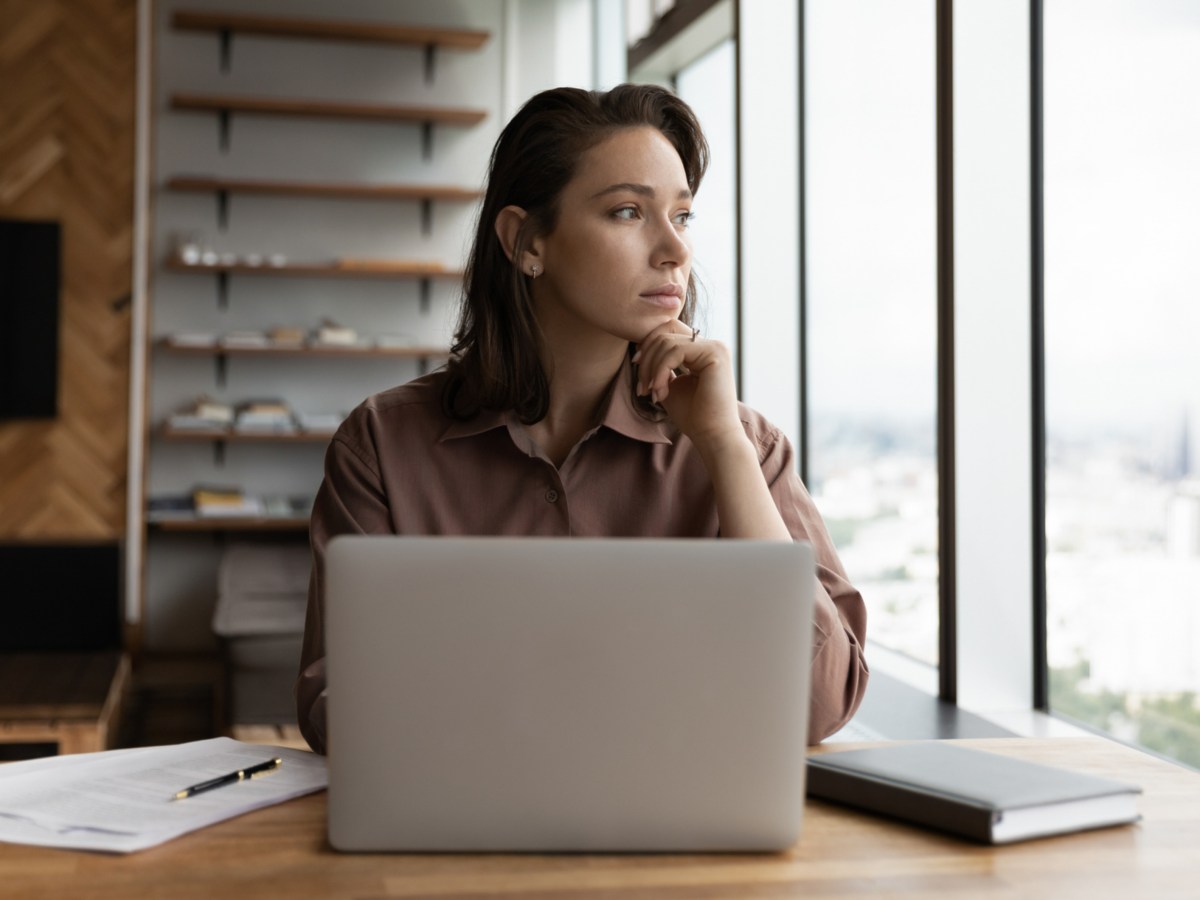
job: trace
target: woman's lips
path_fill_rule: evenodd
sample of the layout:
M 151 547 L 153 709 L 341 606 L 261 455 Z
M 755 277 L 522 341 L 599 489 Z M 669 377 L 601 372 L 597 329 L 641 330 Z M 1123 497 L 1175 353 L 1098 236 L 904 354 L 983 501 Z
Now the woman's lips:
M 679 284 L 670 283 L 655 288 L 639 295 L 652 304 L 665 308 L 673 309 L 679 306 L 683 295 L 683 289 Z

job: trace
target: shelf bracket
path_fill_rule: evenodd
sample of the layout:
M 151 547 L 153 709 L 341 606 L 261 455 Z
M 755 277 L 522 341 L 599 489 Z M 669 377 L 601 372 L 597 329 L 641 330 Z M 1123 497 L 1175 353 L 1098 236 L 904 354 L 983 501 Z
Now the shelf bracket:
M 225 387 L 227 379 L 228 359 L 227 353 L 217 353 L 214 357 L 215 371 L 214 375 L 215 379 L 216 387 L 220 389 Z
M 422 123 L 422 156 L 424 160 L 428 161 L 432 159 L 433 151 L 433 121 L 426 121 Z
M 232 30 L 227 28 L 222 28 L 219 33 L 220 45 L 220 71 L 224 74 L 228 74 L 231 69 Z
M 226 440 L 221 439 L 216 439 L 212 441 L 213 449 L 213 463 L 216 468 L 223 468 L 225 463 Z
M 425 83 L 430 84 L 434 82 L 436 71 L 436 44 L 431 43 L 425 45 L 424 52 L 424 71 Z
M 221 154 L 225 154 L 229 153 L 231 124 L 232 114 L 230 109 L 223 108 L 218 111 L 219 137 L 219 146 Z
M 423 315 L 428 313 L 430 309 L 431 279 L 423 276 L 420 280 L 420 286 L 419 307 L 420 311 Z
M 229 279 L 229 272 L 225 270 L 221 270 L 216 273 L 217 297 L 218 307 L 221 311 L 228 309 Z
M 432 234 L 433 216 L 433 202 L 431 198 L 423 198 L 421 201 L 421 228 L 423 236 L 428 236 Z
M 228 223 L 229 191 L 224 189 L 218 189 L 216 192 L 217 214 L 217 221 L 218 229 L 223 232 L 227 230 Z
M 417 361 L 418 371 L 418 377 L 426 375 L 429 369 L 429 360 L 425 357 L 419 357 Z

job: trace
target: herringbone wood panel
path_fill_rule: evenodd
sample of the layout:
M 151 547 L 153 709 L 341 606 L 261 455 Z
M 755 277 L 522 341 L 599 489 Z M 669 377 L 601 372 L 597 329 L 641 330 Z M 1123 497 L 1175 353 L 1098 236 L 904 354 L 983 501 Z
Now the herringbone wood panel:
M 124 529 L 127 445 L 130 312 L 134 167 L 136 0 L 0 0 L 0 217 L 60 220 L 62 227 L 62 285 L 60 313 L 59 415 L 55 420 L 0 423 L 0 539 L 121 538 Z

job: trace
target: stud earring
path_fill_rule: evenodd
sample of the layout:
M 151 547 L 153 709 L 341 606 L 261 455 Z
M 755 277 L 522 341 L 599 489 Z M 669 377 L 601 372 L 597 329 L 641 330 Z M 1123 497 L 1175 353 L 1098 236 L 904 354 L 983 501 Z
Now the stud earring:
M 531 277 L 536 279 L 541 273 L 541 267 L 537 264 L 531 265 L 530 273 Z

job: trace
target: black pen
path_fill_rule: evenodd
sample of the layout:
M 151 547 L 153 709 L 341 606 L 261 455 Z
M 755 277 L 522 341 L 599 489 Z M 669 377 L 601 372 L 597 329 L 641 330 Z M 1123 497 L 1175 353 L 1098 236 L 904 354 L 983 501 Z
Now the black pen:
M 184 799 L 199 793 L 253 778 L 258 775 L 273 771 L 282 765 L 282 758 L 274 758 L 263 762 L 186 788 L 176 793 L 171 799 L 176 800 Z

